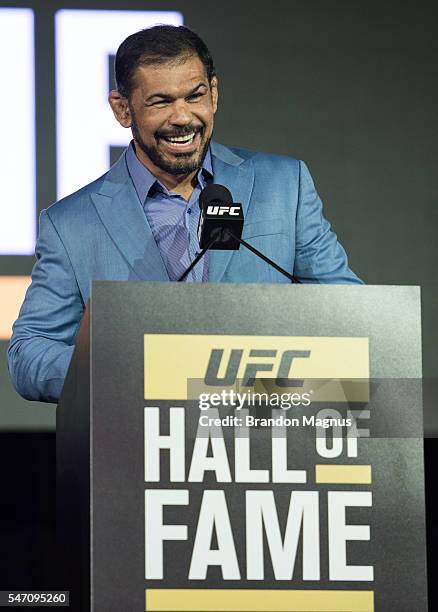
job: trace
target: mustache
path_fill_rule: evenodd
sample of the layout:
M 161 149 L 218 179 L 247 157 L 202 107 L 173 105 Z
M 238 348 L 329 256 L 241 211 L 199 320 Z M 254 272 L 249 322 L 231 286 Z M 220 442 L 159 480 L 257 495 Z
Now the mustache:
M 203 126 L 197 125 L 198 126 L 192 125 L 182 126 L 179 128 L 174 128 L 171 130 L 157 130 L 155 133 L 155 139 L 164 138 L 184 136 L 193 133 L 197 134 L 203 131 Z

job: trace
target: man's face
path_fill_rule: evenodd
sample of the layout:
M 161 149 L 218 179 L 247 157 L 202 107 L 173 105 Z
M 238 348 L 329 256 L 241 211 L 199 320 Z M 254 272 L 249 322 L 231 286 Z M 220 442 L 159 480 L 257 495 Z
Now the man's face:
M 201 167 L 213 130 L 213 121 L 217 106 L 217 81 L 215 77 L 209 84 L 204 65 L 197 56 L 190 56 L 185 59 L 180 59 L 162 64 L 139 66 L 134 74 L 134 85 L 128 104 L 132 132 L 139 155 L 138 147 L 146 157 L 145 162 L 152 162 L 152 167 L 173 175 L 189 174 Z

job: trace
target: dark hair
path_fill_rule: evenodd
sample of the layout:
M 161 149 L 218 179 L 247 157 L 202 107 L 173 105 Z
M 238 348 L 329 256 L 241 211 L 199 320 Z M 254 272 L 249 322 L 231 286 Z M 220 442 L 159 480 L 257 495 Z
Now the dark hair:
M 118 91 L 123 97 L 129 97 L 133 84 L 132 80 L 135 70 L 141 65 L 165 63 L 173 59 L 189 57 L 196 54 L 204 65 L 209 83 L 216 74 L 212 58 L 206 45 L 198 35 L 185 26 L 158 25 L 147 29 L 144 29 L 127 37 L 118 48 L 115 60 L 115 78 Z

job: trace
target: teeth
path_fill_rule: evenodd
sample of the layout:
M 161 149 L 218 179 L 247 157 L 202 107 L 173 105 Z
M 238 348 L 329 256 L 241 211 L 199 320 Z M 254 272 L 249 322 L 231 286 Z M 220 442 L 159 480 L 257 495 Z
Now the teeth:
M 165 139 L 169 141 L 169 142 L 174 143 L 191 144 L 194 138 L 195 134 L 193 133 L 189 135 L 180 136 L 176 137 L 169 137 Z

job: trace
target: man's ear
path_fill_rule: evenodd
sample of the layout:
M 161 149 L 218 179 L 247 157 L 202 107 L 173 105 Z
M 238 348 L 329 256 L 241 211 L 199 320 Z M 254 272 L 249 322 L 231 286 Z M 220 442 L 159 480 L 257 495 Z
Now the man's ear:
M 109 95 L 108 100 L 113 112 L 116 119 L 123 127 L 128 128 L 132 127 L 132 120 L 128 102 L 127 98 L 121 95 L 118 90 L 111 90 Z
M 218 104 L 218 80 L 216 76 L 215 76 L 211 79 L 210 86 L 214 113 L 216 112 Z

